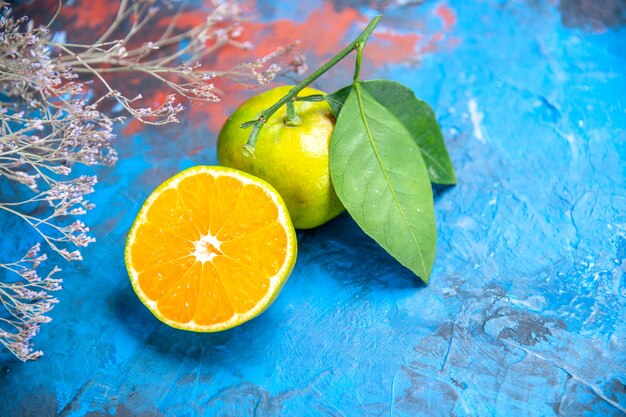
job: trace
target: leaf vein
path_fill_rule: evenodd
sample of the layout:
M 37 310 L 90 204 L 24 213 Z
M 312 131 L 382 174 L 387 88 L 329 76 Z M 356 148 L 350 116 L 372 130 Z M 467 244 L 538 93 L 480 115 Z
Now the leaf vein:
M 399 201 L 395 193 L 395 189 L 393 187 L 382 162 L 368 124 L 367 118 L 364 112 L 360 88 L 360 84 L 356 81 L 355 86 L 355 91 L 359 107 L 360 116 L 364 125 L 367 136 L 381 170 L 389 188 L 403 220 L 408 227 L 412 239 L 418 250 L 418 252 L 424 273 L 425 275 L 427 271 L 421 248 L 412 228 L 405 215 L 404 210 Z M 385 239 L 387 243 L 386 237 Z

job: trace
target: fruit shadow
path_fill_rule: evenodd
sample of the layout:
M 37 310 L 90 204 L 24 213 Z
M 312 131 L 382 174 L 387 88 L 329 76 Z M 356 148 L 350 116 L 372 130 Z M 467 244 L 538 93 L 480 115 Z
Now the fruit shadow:
M 140 301 L 129 283 L 120 287 L 110 296 L 109 303 L 117 321 L 126 328 L 127 332 L 131 335 L 142 349 L 148 349 L 172 358 L 182 358 L 204 362 L 213 361 L 217 366 L 230 357 L 234 357 L 241 361 L 248 361 L 254 362 L 259 354 L 257 349 L 251 349 L 251 346 L 268 343 L 280 326 L 280 318 L 271 312 L 271 307 L 261 315 L 235 328 L 215 333 L 197 333 L 173 328 L 159 321 Z
M 357 225 L 355 221 L 345 212 L 326 224 L 314 229 L 298 231 L 299 258 L 297 266 L 315 264 L 320 267 L 342 287 L 349 287 L 352 291 L 361 292 L 368 292 L 374 290 L 390 291 L 408 289 L 420 289 L 425 287 L 424 283 L 408 269 L 403 266 L 383 249 Z
M 360 229 L 356 223 L 346 212 L 335 219 L 315 229 L 298 231 L 298 261 L 295 268 L 310 268 L 314 266 L 321 268 L 329 278 L 335 280 L 337 284 L 353 293 L 412 291 L 424 289 L 426 285 L 408 269 L 403 266 Z M 233 329 L 216 333 L 196 333 L 172 328 L 156 319 L 136 296 L 128 280 L 122 280 L 126 283 L 118 287 L 111 297 L 109 303 L 117 319 L 136 340 L 139 345 L 174 358 L 208 358 L 217 364 L 231 357 L 238 357 L 240 361 L 248 359 L 253 363 L 260 354 L 257 349 L 250 349 L 250 346 L 267 346 L 280 330 L 282 321 L 280 307 L 275 309 L 271 307 L 261 315 Z M 435 194 L 435 199 L 450 188 L 442 186 Z M 294 278 L 308 274 L 299 272 Z
M 445 194 L 451 190 L 454 189 L 455 185 L 448 185 L 434 184 L 433 182 L 432 186 L 433 196 L 435 202 Z

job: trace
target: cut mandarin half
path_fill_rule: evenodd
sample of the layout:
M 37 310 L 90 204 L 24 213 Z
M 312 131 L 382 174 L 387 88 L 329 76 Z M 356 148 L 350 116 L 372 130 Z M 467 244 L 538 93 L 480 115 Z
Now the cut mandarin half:
M 234 327 L 260 314 L 273 302 L 292 270 L 296 259 L 296 237 L 287 209 L 281 197 L 269 184 L 253 176 L 234 169 L 210 166 L 199 166 L 185 170 L 166 181 L 151 194 L 142 207 L 129 233 L 125 251 L 125 260 L 132 285 L 139 298 L 158 319 L 175 328 L 200 332 L 214 332 Z

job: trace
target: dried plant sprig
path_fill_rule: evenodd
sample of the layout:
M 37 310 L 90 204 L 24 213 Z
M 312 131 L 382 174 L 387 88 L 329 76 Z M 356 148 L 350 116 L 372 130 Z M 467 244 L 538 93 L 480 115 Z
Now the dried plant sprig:
M 74 164 L 95 165 L 112 165 L 118 158 L 111 145 L 115 136 L 112 132 L 114 122 L 122 119 L 108 117 L 97 110 L 98 102 L 87 103 L 83 84 L 75 81 L 77 77 L 70 67 L 54 59 L 48 45 L 49 33 L 47 28 L 34 28 L 26 18 L 12 18 L 7 11 L 0 17 L 0 144 L 0 188 L 10 190 L 22 199 L 8 199 L 4 193 L 0 194 L 0 213 L 17 216 L 38 233 L 42 242 L 68 260 L 80 260 L 81 256 L 79 250 L 68 250 L 69 247 L 84 247 L 95 240 L 87 234 L 89 230 L 81 221 L 69 219 L 85 213 L 92 206 L 83 196 L 93 191 L 96 177 L 69 178 Z M 20 261 L 10 262 L 0 259 L 0 322 L 0 343 L 22 361 L 37 359 L 42 355 L 42 351 L 33 351 L 32 340 L 39 330 L 41 324 L 51 320 L 46 314 L 58 300 L 50 293 L 61 288 L 61 279 L 53 278 L 60 270 L 56 265 L 44 279 L 39 277 L 37 268 L 48 256 L 40 253 L 40 244 L 36 243 Z M 26 186 L 26 190 L 19 188 L 18 184 Z
M 40 254 L 40 245 L 36 243 L 23 258 L 18 261 L 4 264 L 0 264 L 0 268 L 19 276 L 21 280 L 17 282 L 0 282 L 0 301 L 7 310 L 7 317 L 0 317 L 0 323 L 4 324 L 0 329 L 0 343 L 21 360 L 29 360 L 36 359 L 42 355 L 41 351 L 33 352 L 31 340 L 38 332 L 41 324 L 51 320 L 46 314 L 58 300 L 49 293 L 61 289 L 61 280 L 53 277 L 60 269 L 56 266 L 42 279 L 37 272 L 39 265 L 47 259 L 46 254 Z
M 228 46 L 244 49 L 252 49 L 251 43 L 240 41 L 242 10 L 234 1 L 213 1 L 213 9 L 206 17 L 203 24 L 177 33 L 176 26 L 183 12 L 181 3 L 158 40 L 144 42 L 138 39 L 142 29 L 157 18 L 162 10 L 174 7 L 170 2 L 160 5 L 154 0 L 131 1 L 122 0 L 116 17 L 106 32 L 93 44 L 71 44 L 51 41 L 50 45 L 59 53 L 59 61 L 71 67 L 76 74 L 87 74 L 99 80 L 113 98 L 136 119 L 148 124 L 163 124 L 177 121 L 177 115 L 185 108 L 175 102 L 175 94 L 169 95 L 163 104 L 157 108 L 135 108 L 129 99 L 107 82 L 106 75 L 125 73 L 143 74 L 157 80 L 180 96 L 193 101 L 217 102 L 221 93 L 211 81 L 216 77 L 227 77 L 241 82 L 254 81 L 262 85 L 271 82 L 282 69 L 276 62 L 277 58 L 292 57 L 288 65 L 289 69 L 298 73 L 303 73 L 303 57 L 294 52 L 294 46 L 280 47 L 271 53 L 250 63 L 243 63 L 226 70 L 204 69 L 202 62 L 222 48 Z M 131 28 L 122 36 L 114 37 L 127 22 L 131 22 Z
M 117 14 L 110 26 L 92 43 L 83 44 L 66 42 L 66 32 L 52 32 L 50 28 L 60 9 L 46 26 L 37 27 L 25 17 L 14 17 L 6 2 L 0 0 L 0 160 L 0 215 L 16 216 L 37 233 L 40 242 L 69 261 L 82 260 L 80 249 L 95 241 L 86 225 L 76 218 L 94 206 L 84 198 L 93 191 L 98 179 L 94 176 L 72 176 L 75 164 L 112 166 L 116 161 L 114 126 L 126 119 L 122 116 L 112 116 L 101 110 L 104 101 L 116 102 L 134 118 L 146 124 L 160 125 L 177 121 L 183 106 L 176 101 L 180 97 L 196 101 L 217 102 L 221 93 L 212 82 L 215 77 L 225 77 L 244 83 L 251 81 L 261 84 L 269 83 L 282 69 L 275 63 L 278 58 L 292 57 L 289 67 L 299 74 L 307 69 L 302 56 L 294 52 L 294 46 L 279 48 L 269 55 L 224 71 L 205 70 L 201 63 L 225 45 L 249 50 L 252 45 L 240 41 L 242 11 L 233 1 L 216 1 L 202 24 L 188 29 L 178 30 L 177 23 L 183 12 L 182 7 L 178 9 L 156 40 L 141 40 L 142 30 L 171 5 L 150 0 L 121 0 Z M 61 288 L 61 280 L 55 276 L 60 270 L 56 265 L 42 280 L 36 270 L 47 257 L 37 242 L 20 261 L 10 262 L 0 259 L 0 343 L 22 361 L 37 359 L 43 352 L 33 350 L 32 340 L 42 324 L 51 320 L 46 314 L 58 300 L 50 293 Z M 141 107 L 142 94 L 133 93 L 134 98 L 128 98 L 115 83 L 117 74 L 146 76 L 171 90 L 162 104 L 151 107 Z M 9 198 L 3 189 L 18 197 Z

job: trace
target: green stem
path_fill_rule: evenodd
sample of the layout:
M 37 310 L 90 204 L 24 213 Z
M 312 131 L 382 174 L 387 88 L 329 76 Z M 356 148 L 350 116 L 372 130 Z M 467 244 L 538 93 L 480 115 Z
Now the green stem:
M 344 58 L 356 48 L 357 50 L 357 61 L 358 70 L 360 70 L 360 51 L 367 40 L 382 17 L 382 15 L 376 15 L 370 22 L 360 35 L 354 41 L 323 65 L 294 87 L 284 96 L 272 106 L 260 113 L 259 117 L 252 121 L 244 123 L 242 127 L 254 126 L 247 143 L 244 147 L 244 151 L 253 155 L 255 145 L 261 128 L 270 117 L 281 107 L 291 101 L 292 102 L 298 93 L 326 72 Z M 354 75 L 358 76 L 357 71 Z
M 365 43 L 361 42 L 356 45 L 357 56 L 356 57 L 355 69 L 353 78 L 353 82 L 355 82 L 355 83 L 359 81 L 360 71 L 361 67 L 362 53 Z
M 288 126 L 294 127 L 299 126 L 302 122 L 301 118 L 296 114 L 294 100 L 292 99 L 286 103 L 287 110 L 285 119 L 284 120 L 285 124 Z
M 300 97 L 296 97 L 295 101 L 310 102 L 320 102 L 325 101 L 326 97 L 325 95 L 319 94 L 315 94 L 313 95 L 306 96 Z

